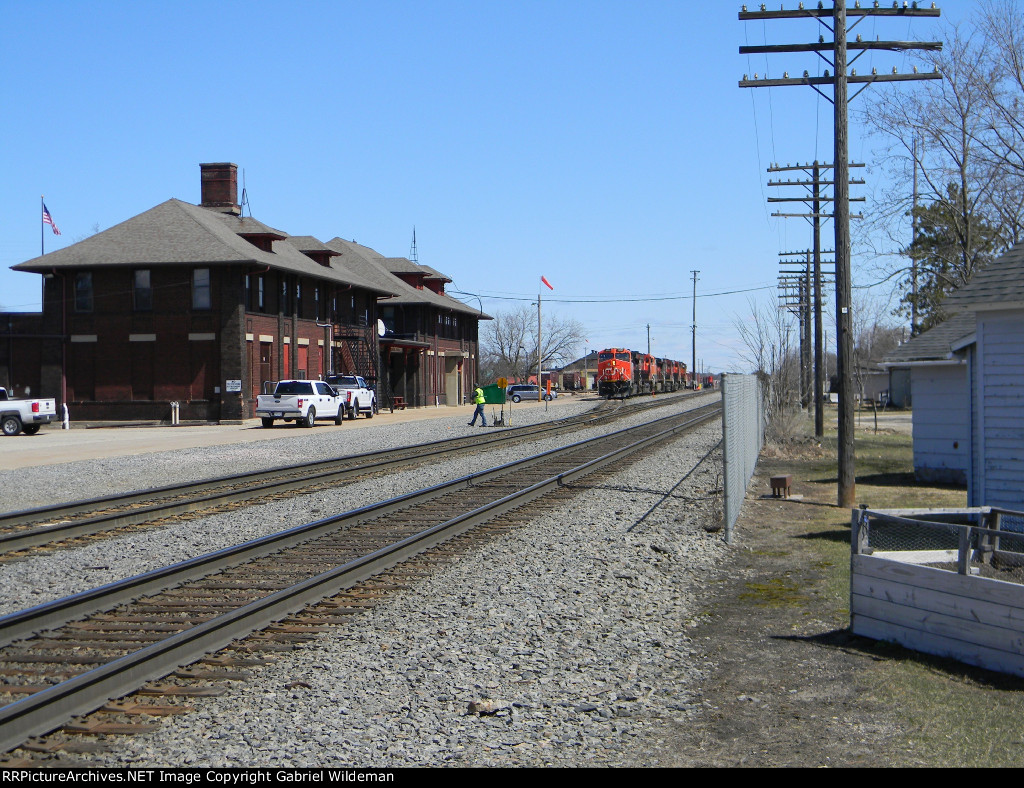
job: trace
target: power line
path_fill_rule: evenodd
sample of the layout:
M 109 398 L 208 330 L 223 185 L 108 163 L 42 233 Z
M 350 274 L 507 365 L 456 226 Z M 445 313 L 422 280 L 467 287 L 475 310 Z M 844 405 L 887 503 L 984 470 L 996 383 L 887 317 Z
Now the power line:
M 693 294 L 674 296 L 609 297 L 603 298 L 566 298 L 558 299 L 548 297 L 548 303 L 554 303 L 575 304 L 590 303 L 606 304 L 611 303 L 634 303 L 689 300 L 693 298 Z M 775 291 L 775 283 L 771 283 L 743 289 L 710 293 L 697 293 L 696 298 L 707 298 L 755 292 L 763 290 Z M 461 295 L 468 295 L 493 300 L 498 300 L 535 303 L 537 296 L 525 296 L 521 297 L 513 296 L 486 295 L 468 291 L 449 290 L 449 292 Z
M 799 53 L 815 52 L 823 58 L 830 53 L 834 77 L 826 70 L 823 76 L 813 77 L 806 71 L 799 77 L 790 78 L 789 72 L 784 72 L 782 79 L 744 75 L 739 87 L 808 86 L 833 103 L 834 114 L 835 170 L 834 215 L 836 262 L 836 319 L 837 369 L 840 385 L 838 475 L 838 504 L 844 508 L 855 504 L 855 457 L 853 435 L 852 321 L 851 308 L 851 253 L 849 195 L 849 143 L 848 104 L 867 88 L 875 83 L 912 81 L 943 78 L 937 70 L 930 74 L 901 74 L 894 68 L 892 74 L 880 74 L 872 67 L 870 74 L 860 74 L 852 67 L 865 52 L 879 51 L 904 52 L 909 50 L 941 51 L 942 42 L 890 41 L 865 41 L 858 35 L 854 41 L 848 40 L 848 33 L 867 17 L 939 17 L 941 12 L 932 5 L 932 9 L 893 4 L 893 9 L 881 8 L 877 2 L 870 8 L 857 4 L 848 10 L 845 0 L 834 0 L 833 7 L 827 10 L 820 2 L 817 9 L 804 7 L 803 2 L 797 10 L 768 11 L 764 4 L 759 11 L 749 11 L 745 5 L 739 16 L 740 21 L 799 19 L 814 18 L 832 34 L 833 41 L 826 41 L 820 35 L 817 43 L 806 43 L 740 48 L 740 54 Z M 833 89 L 831 98 L 822 91 L 829 86 Z M 853 95 L 849 95 L 850 86 L 857 86 Z M 848 18 L 857 19 L 848 27 Z M 856 53 L 851 60 L 847 58 L 850 52 Z

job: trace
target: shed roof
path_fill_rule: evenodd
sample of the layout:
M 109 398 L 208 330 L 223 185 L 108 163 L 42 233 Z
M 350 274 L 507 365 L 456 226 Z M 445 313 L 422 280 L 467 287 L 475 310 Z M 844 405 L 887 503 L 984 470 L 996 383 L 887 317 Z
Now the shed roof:
M 942 323 L 903 344 L 885 356 L 882 361 L 883 366 L 901 366 L 924 362 L 954 361 L 954 349 L 966 338 L 972 335 L 976 329 L 976 320 L 974 312 L 965 312 L 953 316 Z
M 978 311 L 1019 307 L 1024 308 L 1024 241 L 1015 245 L 1003 255 L 975 274 L 969 283 L 950 294 L 947 298 L 947 302 L 952 308 Z

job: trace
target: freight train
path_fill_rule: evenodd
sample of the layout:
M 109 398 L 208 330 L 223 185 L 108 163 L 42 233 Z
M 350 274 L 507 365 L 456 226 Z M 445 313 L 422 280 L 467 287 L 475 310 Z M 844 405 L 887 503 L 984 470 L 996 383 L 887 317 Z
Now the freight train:
M 623 398 L 635 395 L 674 391 L 686 388 L 688 384 L 686 363 L 656 357 L 627 349 L 606 349 L 599 353 L 596 381 L 599 395 L 609 398 Z

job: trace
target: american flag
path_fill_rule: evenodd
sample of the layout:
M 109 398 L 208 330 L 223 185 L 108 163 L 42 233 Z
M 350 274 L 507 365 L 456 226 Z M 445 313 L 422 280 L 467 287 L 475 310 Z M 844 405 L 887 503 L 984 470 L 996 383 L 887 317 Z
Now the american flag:
M 42 220 L 43 224 L 48 224 L 51 226 L 53 234 L 57 235 L 61 235 L 61 233 L 44 203 L 42 209 Z

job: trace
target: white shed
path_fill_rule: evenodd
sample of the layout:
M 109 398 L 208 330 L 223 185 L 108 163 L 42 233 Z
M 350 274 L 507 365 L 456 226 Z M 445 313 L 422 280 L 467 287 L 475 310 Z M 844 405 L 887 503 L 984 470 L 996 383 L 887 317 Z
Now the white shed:
M 976 274 L 969 284 L 952 294 L 948 300 L 951 307 L 972 311 L 976 319 L 975 344 L 967 348 L 971 404 L 972 460 L 968 477 L 968 505 L 973 506 L 987 505 L 1024 511 L 1024 242 Z
M 912 422 L 915 477 L 923 481 L 966 484 L 970 465 L 971 425 L 970 389 L 968 381 L 967 348 L 973 340 L 975 329 L 974 313 L 967 312 L 956 316 L 910 340 L 891 352 L 883 359 L 882 366 L 892 369 L 909 369 L 913 409 Z

